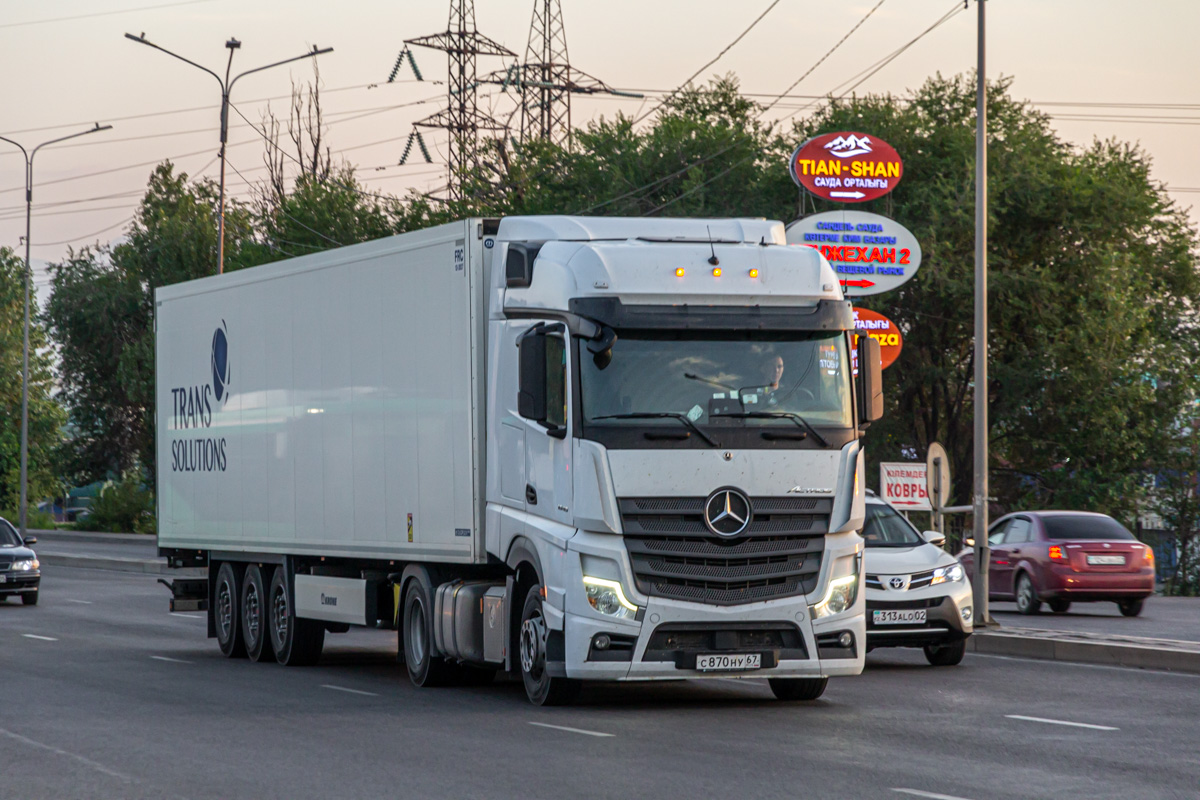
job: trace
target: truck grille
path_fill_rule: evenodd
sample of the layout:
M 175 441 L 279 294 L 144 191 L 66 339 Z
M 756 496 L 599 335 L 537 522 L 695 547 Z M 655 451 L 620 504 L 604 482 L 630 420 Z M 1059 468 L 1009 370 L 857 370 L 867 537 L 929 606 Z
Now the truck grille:
M 747 530 L 736 538 L 726 539 L 713 535 L 703 521 L 705 498 L 630 498 L 619 500 L 625 541 L 639 591 L 647 595 L 717 605 L 732 605 L 808 594 L 817 584 L 832 503 L 830 498 L 783 497 L 752 498 L 753 517 Z

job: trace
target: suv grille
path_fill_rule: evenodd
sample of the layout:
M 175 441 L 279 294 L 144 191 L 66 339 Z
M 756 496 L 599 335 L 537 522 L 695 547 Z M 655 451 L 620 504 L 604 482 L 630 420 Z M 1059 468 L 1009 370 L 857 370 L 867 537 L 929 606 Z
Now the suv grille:
M 732 605 L 808 594 L 817 583 L 832 504 L 831 498 L 770 497 L 750 499 L 754 516 L 746 532 L 732 540 L 714 536 L 703 521 L 705 498 L 627 498 L 619 501 L 626 545 L 639 591 L 647 595 L 717 605 Z

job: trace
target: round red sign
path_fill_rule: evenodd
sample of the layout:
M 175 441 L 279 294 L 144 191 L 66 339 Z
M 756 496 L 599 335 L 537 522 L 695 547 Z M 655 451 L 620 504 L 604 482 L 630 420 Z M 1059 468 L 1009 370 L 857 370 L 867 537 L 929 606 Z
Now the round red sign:
M 865 333 L 878 341 L 880 345 L 881 357 L 881 369 L 885 369 L 895 361 L 901 352 L 903 341 L 900 330 L 896 324 L 888 318 L 878 313 L 864 308 L 854 307 L 853 311 L 856 331 Z
M 883 140 L 873 136 L 857 132 L 836 132 L 815 137 L 801 144 L 793 154 L 789 166 L 790 172 L 796 183 L 815 195 L 835 202 L 856 203 L 876 199 L 888 193 L 898 185 L 903 173 L 903 164 L 896 150 Z

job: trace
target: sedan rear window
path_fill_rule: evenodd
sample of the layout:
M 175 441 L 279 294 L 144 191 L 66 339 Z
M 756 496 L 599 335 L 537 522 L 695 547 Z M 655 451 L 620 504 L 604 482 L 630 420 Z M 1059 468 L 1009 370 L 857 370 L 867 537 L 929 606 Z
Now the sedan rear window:
M 1062 515 L 1041 517 L 1049 540 L 1135 540 L 1134 536 L 1123 526 L 1111 517 L 1099 515 L 1093 516 Z

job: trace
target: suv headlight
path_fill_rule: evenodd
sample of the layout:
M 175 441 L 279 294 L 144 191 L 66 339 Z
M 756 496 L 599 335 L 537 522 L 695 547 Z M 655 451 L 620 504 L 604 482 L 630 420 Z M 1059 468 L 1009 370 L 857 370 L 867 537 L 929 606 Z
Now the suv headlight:
M 619 618 L 634 618 L 638 610 L 637 606 L 633 604 L 625 597 L 621 584 L 615 581 L 592 577 L 584 575 L 583 582 L 587 599 L 592 608 L 602 614 Z
M 945 582 L 952 582 L 964 580 L 965 575 L 963 567 L 957 563 L 946 567 L 935 569 L 930 585 L 936 585 Z
M 40 566 L 39 561 L 35 558 L 28 558 L 24 559 L 18 559 L 13 562 L 11 568 L 14 571 L 30 571 L 37 570 Z

